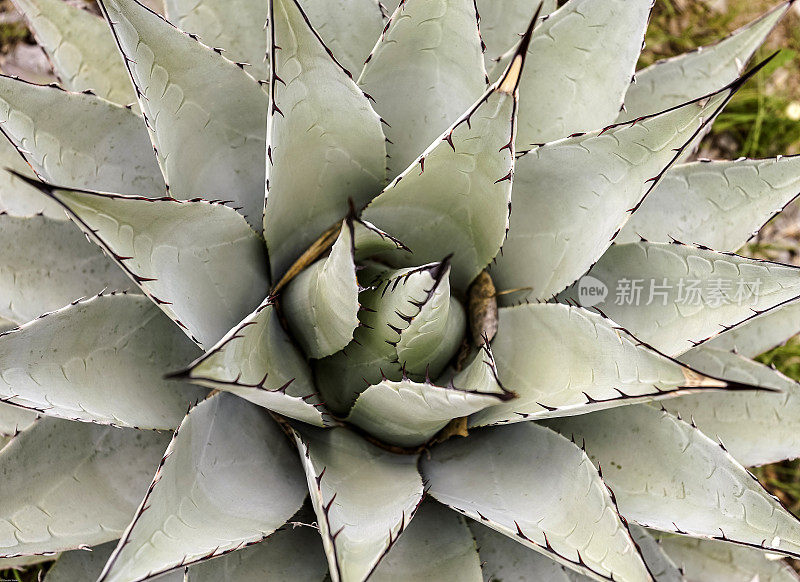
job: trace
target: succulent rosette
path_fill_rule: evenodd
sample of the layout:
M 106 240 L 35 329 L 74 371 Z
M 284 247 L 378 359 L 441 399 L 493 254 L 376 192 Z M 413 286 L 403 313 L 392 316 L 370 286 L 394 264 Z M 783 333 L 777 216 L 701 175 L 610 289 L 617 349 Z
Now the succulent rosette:
M 58 558 L 44 580 L 161 581 L 567 581 L 797 580 L 780 557 L 800 557 L 800 523 L 744 468 L 800 456 L 800 390 L 795 382 L 750 359 L 800 331 L 800 269 L 733 254 L 800 190 L 799 158 L 687 162 L 692 151 L 739 87 L 764 64 L 744 67 L 792 3 L 786 2 L 717 44 L 635 72 L 652 0 L 489 0 L 404 0 L 386 8 L 372 0 L 168 0 L 164 17 L 133 0 L 99 0 L 103 18 L 59 0 L 15 0 L 59 76 L 60 85 L 42 86 L 0 76 L 0 157 L 0 319 L 0 431 L 8 437 L 0 455 L 0 569 Z

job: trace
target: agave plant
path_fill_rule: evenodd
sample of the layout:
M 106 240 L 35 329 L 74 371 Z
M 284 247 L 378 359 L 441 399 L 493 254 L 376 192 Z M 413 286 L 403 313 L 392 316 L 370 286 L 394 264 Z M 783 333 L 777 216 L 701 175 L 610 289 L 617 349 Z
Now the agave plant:
M 9 330 L 0 335 L 0 430 L 9 437 L 0 454 L 0 569 L 57 558 L 45 581 L 441 580 L 796 581 L 780 556 L 800 557 L 800 524 L 744 467 L 800 456 L 800 385 L 750 359 L 800 330 L 800 269 L 732 254 L 800 189 L 800 158 L 686 162 L 713 120 L 749 76 L 743 67 L 791 5 L 789 1 L 717 44 L 634 73 L 651 7 L 651 0 L 547 0 L 538 7 L 529 0 L 403 0 L 386 10 L 374 0 L 166 0 L 166 19 L 133 0 L 100 0 L 103 18 L 59 0 L 15 0 L 59 76 L 60 85 L 40 86 L 0 76 L 3 182 L 0 191 L 0 314 Z

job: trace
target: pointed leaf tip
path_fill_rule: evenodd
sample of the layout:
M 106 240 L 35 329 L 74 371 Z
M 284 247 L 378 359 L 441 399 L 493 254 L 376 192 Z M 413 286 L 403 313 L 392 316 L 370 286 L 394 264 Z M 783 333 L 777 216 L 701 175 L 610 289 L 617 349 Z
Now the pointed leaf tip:
M 540 2 L 536 11 L 518 47 L 516 52 L 504 74 L 498 82 L 497 86 L 497 90 L 505 93 L 512 94 L 518 89 L 534 28 L 537 23 L 543 7 L 543 2 Z

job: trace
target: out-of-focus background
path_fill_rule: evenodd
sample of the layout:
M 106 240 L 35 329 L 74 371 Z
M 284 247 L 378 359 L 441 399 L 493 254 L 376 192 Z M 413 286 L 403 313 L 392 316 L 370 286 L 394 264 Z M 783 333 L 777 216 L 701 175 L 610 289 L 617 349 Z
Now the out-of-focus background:
M 756 57 L 759 61 L 780 48 L 780 54 L 737 94 L 717 121 L 698 152 L 698 156 L 715 159 L 757 158 L 800 153 L 800 2 L 798 2 L 771 35 Z M 640 66 L 714 42 L 778 4 L 780 0 L 656 0 Z M 0 68 L 5 74 L 16 75 L 34 83 L 56 82 L 45 54 L 37 47 L 22 18 L 14 9 L 10 0 L 0 0 Z M 800 201 L 796 201 L 762 230 L 741 252 L 748 255 L 800 265 Z M 795 515 L 800 515 L 800 460 L 757 468 L 756 475 Z M 800 339 L 796 338 L 759 358 L 764 363 L 774 365 L 785 374 L 800 381 Z M 30 582 L 40 580 L 46 570 L 46 566 L 31 566 L 27 571 L 0 571 L 0 579 Z M 95 0 L 64 0 L 96 12 Z M 143 0 L 146 4 L 159 11 L 162 0 Z M 800 571 L 800 560 L 794 566 Z

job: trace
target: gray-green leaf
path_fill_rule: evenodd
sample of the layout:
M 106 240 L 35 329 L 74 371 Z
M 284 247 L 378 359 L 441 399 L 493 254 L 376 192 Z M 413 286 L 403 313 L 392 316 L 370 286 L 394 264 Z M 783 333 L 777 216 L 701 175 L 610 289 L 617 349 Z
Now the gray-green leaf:
M 606 126 L 616 119 L 640 53 L 652 4 L 652 0 L 571 0 L 545 20 L 535 29 L 529 49 L 529 58 L 520 86 L 520 106 L 517 142 L 519 149 L 527 149 L 533 145 L 567 137 L 575 132 L 592 130 Z M 719 88 L 724 82 L 708 91 Z M 559 189 L 559 194 L 569 190 Z
M 506 237 L 510 209 L 512 180 L 514 171 L 514 135 L 517 104 L 517 86 L 524 62 L 524 54 L 515 56 L 505 74 L 460 118 L 422 153 L 415 163 L 396 178 L 364 211 L 363 217 L 395 235 L 410 247 L 411 253 L 398 251 L 392 258 L 396 264 L 407 266 L 438 260 L 452 253 L 452 283 L 462 291 L 497 255 Z
M 278 279 L 327 228 L 344 218 L 348 211 L 348 199 L 359 209 L 379 192 L 385 181 L 385 141 L 380 120 L 363 92 L 335 59 L 312 28 L 296 0 L 271 0 L 271 62 L 270 99 L 267 140 L 267 197 L 264 215 L 264 227 L 274 278 Z
M 639 242 L 612 246 L 590 270 L 589 276 L 603 284 L 609 293 L 602 302 L 591 301 L 591 305 L 631 332 L 639 339 L 672 356 L 682 353 L 703 341 L 751 317 L 755 311 L 769 309 L 800 296 L 800 268 L 762 261 L 685 245 Z M 580 284 L 574 286 L 561 296 L 561 300 L 580 300 Z
M 379 383 L 385 378 L 395 381 L 402 380 L 404 373 L 419 382 L 427 377 L 437 377 L 456 351 L 463 337 L 465 326 L 465 315 L 458 301 L 450 297 L 449 265 L 445 262 L 415 268 L 401 269 L 392 273 L 359 296 L 364 309 L 359 314 L 361 325 L 355 332 L 353 342 L 341 352 L 319 361 L 316 368 L 319 389 L 325 401 L 338 413 L 345 414 L 350 408 L 358 395 L 370 385 Z
M 265 408 L 313 425 L 322 426 L 327 422 L 327 412 L 315 392 L 311 372 L 304 356 L 294 345 L 281 326 L 272 299 L 268 299 L 234 328 L 215 346 L 178 376 L 200 385 L 229 392 Z
M 683 575 L 683 573 L 661 546 L 659 542 L 650 531 L 636 524 L 629 524 L 629 530 L 634 541 L 638 546 L 646 563 L 656 582 L 687 582 Z
M 422 498 L 423 484 L 417 469 L 417 456 L 390 453 L 369 443 L 360 436 L 342 427 L 326 430 L 304 427 L 293 432 L 305 471 L 333 582 L 364 582 L 410 522 Z
M 196 357 L 200 350 L 149 299 L 141 295 L 102 295 L 78 302 L 34 320 L 15 331 L 0 335 L 0 399 L 47 415 L 78 421 L 146 429 L 173 429 L 181 422 L 188 406 L 202 399 L 206 391 L 184 383 L 170 382 L 164 379 L 165 372 Z
M 615 240 L 619 243 L 634 242 L 644 239 L 653 242 L 670 242 L 674 240 L 706 246 L 721 251 L 735 251 L 742 247 L 768 220 L 795 198 L 800 190 L 800 157 L 790 156 L 767 160 L 707 161 L 680 165 L 672 168 L 631 217 Z
M 0 76 L 0 121 L 3 133 L 11 140 L 38 175 L 46 181 L 66 187 L 83 188 L 126 194 L 139 194 L 150 197 L 163 195 L 166 188 L 141 118 L 127 108 L 90 94 L 67 92 L 55 86 L 39 86 L 9 77 Z
M 150 199 L 54 188 L 40 183 L 41 188 L 66 209 L 71 218 L 87 236 L 107 252 L 128 275 L 201 347 L 208 349 L 258 305 L 267 293 L 269 282 L 266 251 L 263 241 L 237 212 L 221 204 L 197 200 L 181 201 L 169 198 Z
M 694 427 L 650 406 L 634 406 L 546 422 L 563 434 L 585 443 L 587 452 L 594 462 L 602 467 L 604 477 L 616 495 L 621 514 L 628 519 L 646 527 L 698 537 L 718 539 L 761 548 L 765 550 L 792 556 L 800 555 L 800 522 L 780 505 L 724 448 Z
M 51 553 L 104 543 L 119 538 L 147 489 L 152 473 L 169 441 L 168 435 L 48 418 L 37 420 L 0 452 L 0 473 L 3 477 L 3 494 L 0 500 L 0 558 L 34 554 Z
M 531 550 L 513 539 L 475 521 L 470 521 L 469 526 L 477 543 L 481 562 L 484 582 L 527 582 L 533 580 L 551 582 L 589 582 L 590 578 L 566 568 L 543 553 Z
M 475 431 L 466 439 L 451 439 L 434 447 L 421 461 L 422 472 L 429 485 L 429 492 L 436 500 L 569 567 L 600 579 L 612 579 L 624 582 L 651 581 L 650 576 L 626 528 L 618 515 L 612 496 L 586 455 L 575 445 L 551 430 L 533 423 L 523 423 L 511 426 Z
M 221 393 L 205 401 L 190 411 L 173 438 L 143 501 L 97 582 L 127 582 L 143 580 L 174 568 L 205 560 L 262 540 L 286 522 L 301 506 L 306 496 L 303 478 L 290 445 L 283 433 L 266 411 L 232 395 Z
M 0 316 L 17 323 L 25 323 L 46 312 L 61 308 L 76 299 L 97 294 L 105 289 L 114 290 L 126 290 L 135 287 L 124 273 L 96 247 L 87 241 L 81 232 L 70 222 L 48 218 L 44 216 L 16 217 L 0 213 L 0 271 Z
M 384 20 L 379 0 L 299 0 L 313 26 L 325 43 L 330 48 L 338 62 L 353 75 L 360 73 L 384 26 Z
M 777 371 L 735 353 L 702 345 L 682 355 L 680 360 L 703 372 L 717 377 L 780 390 L 780 392 L 749 392 L 695 395 L 677 398 L 663 403 L 664 407 L 672 413 L 691 420 L 708 436 L 722 441 L 732 456 L 745 466 L 760 465 L 800 457 L 800 427 L 797 423 L 800 418 L 800 385 Z
M 725 388 L 727 383 L 700 374 L 666 357 L 640 342 L 613 322 L 581 308 L 554 304 L 532 304 L 500 309 L 498 333 L 492 345 L 501 379 L 506 387 L 519 397 L 476 413 L 470 420 L 471 426 L 482 426 L 585 413 L 606 408 L 675 396 L 694 391 Z
M 112 34 L 104 21 L 88 11 L 61 0 L 14 0 L 14 4 L 25 17 L 35 36 L 38 44 L 45 50 L 62 84 L 70 91 L 91 91 L 99 96 L 121 105 L 133 104 L 137 99 L 122 59 L 118 53 Z M 93 123 L 81 127 L 85 132 Z
M 354 254 L 353 229 L 352 224 L 346 221 L 327 258 L 317 261 L 294 278 L 283 292 L 281 298 L 281 307 L 295 337 L 309 357 L 320 358 L 334 354 L 344 348 L 353 338 L 353 333 L 358 325 L 359 291 Z
M 387 151 L 392 179 L 412 164 L 426 148 L 484 93 L 488 80 L 485 70 L 475 0 L 405 0 L 396 10 L 366 63 L 358 82 L 360 87 L 375 100 L 375 109 L 386 122 Z
M 47 572 L 44 582 L 71 582 L 96 580 L 102 571 L 103 567 L 118 543 L 110 542 L 94 547 L 67 552 L 58 557 L 56 562 Z M 170 573 L 153 578 L 151 582 L 185 582 L 183 570 L 177 570 Z
M 26 217 L 41 214 L 50 218 L 63 221 L 67 219 L 63 210 L 59 205 L 18 177 L 13 173 L 5 170 L 9 169 L 30 178 L 35 178 L 35 174 L 15 146 L 3 135 L 0 138 L 0 164 L 3 169 L 0 173 L 0 214 L 8 214 L 18 217 Z
M 519 41 L 532 17 L 538 3 L 527 0 L 508 0 L 501 2 L 494 0 L 477 0 L 477 7 L 480 18 L 480 29 L 481 37 L 485 44 L 485 58 L 489 67 Z M 540 18 L 544 18 L 557 9 L 558 0 L 543 0 L 540 14 Z
M 777 23 L 788 10 L 792 2 L 784 2 L 763 16 L 720 42 L 679 56 L 659 61 L 635 74 L 635 82 L 630 85 L 624 98 L 625 108 L 619 115 L 618 122 L 628 121 L 672 107 L 699 97 L 735 80 L 742 72 L 746 64 Z
M 265 29 L 267 24 L 267 6 L 265 0 L 166 0 L 164 4 L 167 19 L 181 30 L 196 35 L 207 46 L 223 49 L 226 57 L 235 62 L 245 63 L 250 66 L 246 69 L 260 80 L 267 80 L 269 75 L 267 59 L 267 34 Z
M 264 198 L 264 159 L 268 97 L 255 80 L 231 61 L 180 31 L 135 0 L 101 0 L 101 5 L 127 64 L 158 160 L 172 196 L 182 199 L 191 199 L 199 196 L 209 199 L 233 200 L 254 229 L 260 230 Z
M 787 341 L 791 337 L 800 332 L 800 301 L 789 301 L 753 315 L 745 321 L 726 330 L 704 343 L 705 347 L 734 351 L 746 357 L 753 358 L 778 346 Z
M 346 420 L 360 427 L 385 442 L 406 447 L 423 445 L 453 419 L 463 417 L 497 404 L 511 396 L 499 389 L 499 382 L 495 381 L 495 391 L 480 391 L 483 386 L 475 386 L 468 380 L 483 376 L 480 370 L 473 372 L 472 366 L 489 370 L 488 374 L 494 376 L 493 362 L 484 361 L 484 353 L 480 353 L 465 370 L 458 374 L 448 386 L 438 386 L 429 382 L 421 383 L 406 379 L 396 382 L 385 380 L 369 387 L 359 395 Z
M 509 236 L 491 272 L 498 290 L 524 289 L 527 298 L 546 300 L 572 283 L 600 258 L 637 205 L 654 189 L 666 170 L 675 162 L 680 150 L 729 99 L 733 91 L 726 89 L 706 100 L 690 103 L 673 110 L 629 124 L 619 125 L 547 144 L 532 150 L 517 160 Z
M 0 436 L 7 437 L 11 437 L 31 426 L 38 416 L 36 412 L 31 411 L 8 404 L 4 403 L 0 403 Z
M 482 582 L 481 565 L 474 540 L 464 518 L 435 502 L 427 502 L 422 505 L 414 519 L 369 578 L 370 582 L 422 581 L 427 580 L 439 582 Z
M 291 522 L 262 542 L 221 557 L 195 565 L 189 568 L 185 582 L 307 582 L 323 582 L 328 572 L 328 566 L 319 536 L 314 525 L 295 526 Z
M 688 581 L 717 582 L 798 582 L 800 578 L 793 568 L 782 560 L 777 560 L 758 549 L 739 547 L 721 542 L 689 538 L 685 536 L 675 536 L 661 535 L 659 541 L 660 546 L 683 570 Z

